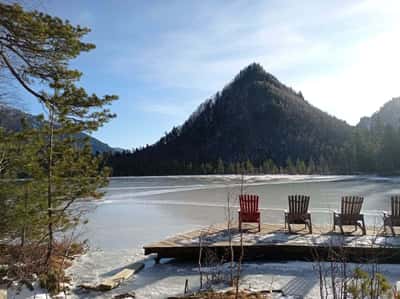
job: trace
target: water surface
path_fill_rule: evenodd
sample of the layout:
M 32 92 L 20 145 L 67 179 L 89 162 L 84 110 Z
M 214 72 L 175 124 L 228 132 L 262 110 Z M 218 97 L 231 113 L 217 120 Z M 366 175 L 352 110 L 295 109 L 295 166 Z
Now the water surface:
M 314 224 L 332 224 L 332 211 L 340 208 L 340 196 L 345 195 L 360 195 L 365 197 L 363 209 L 368 226 L 381 225 L 382 210 L 389 210 L 389 199 L 391 194 L 400 194 L 400 178 L 389 178 L 370 176 L 294 176 L 278 175 L 244 176 L 243 183 L 240 176 L 216 176 L 209 176 L 136 177 L 112 178 L 109 185 L 105 190 L 107 194 L 103 200 L 89 204 L 91 211 L 88 215 L 89 224 L 85 228 L 84 234 L 90 241 L 91 248 L 116 249 L 141 248 L 144 244 L 158 240 L 177 233 L 226 221 L 227 217 L 227 201 L 228 195 L 233 206 L 237 206 L 237 198 L 243 188 L 245 193 L 254 193 L 260 196 L 262 212 L 262 221 L 268 223 L 283 223 L 283 212 L 287 207 L 287 196 L 291 194 L 306 194 L 311 196 L 310 207 Z M 236 207 L 232 216 L 236 219 Z

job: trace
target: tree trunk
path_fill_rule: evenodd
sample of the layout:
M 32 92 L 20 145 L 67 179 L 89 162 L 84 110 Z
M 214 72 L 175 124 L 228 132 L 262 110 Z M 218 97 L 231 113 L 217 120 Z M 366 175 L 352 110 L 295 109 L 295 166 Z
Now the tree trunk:
M 29 194 L 28 185 L 30 183 L 26 183 L 25 188 L 24 205 L 24 210 L 23 223 L 21 233 L 21 247 L 24 247 L 26 238 L 26 221 L 28 205 L 28 198 Z
M 52 254 L 53 254 L 53 238 L 54 240 L 53 231 L 53 215 L 52 210 L 53 206 L 52 197 L 52 175 L 53 153 L 53 148 L 54 126 L 54 113 L 52 108 L 50 106 L 49 111 L 49 139 L 48 160 L 47 195 L 47 204 L 48 214 L 47 212 L 48 220 L 48 245 L 46 259 L 46 265 L 49 266 Z

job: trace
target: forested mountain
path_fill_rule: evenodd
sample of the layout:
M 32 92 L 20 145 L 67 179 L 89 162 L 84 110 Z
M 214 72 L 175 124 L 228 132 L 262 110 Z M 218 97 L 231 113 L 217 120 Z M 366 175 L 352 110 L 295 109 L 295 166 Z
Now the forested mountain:
M 38 117 L 31 114 L 26 113 L 18 109 L 8 106 L 0 104 L 0 127 L 7 129 L 5 130 L 17 131 L 21 130 L 22 126 L 21 120 L 25 118 L 25 120 L 29 126 L 40 126 L 41 122 Z M 89 140 L 91 144 L 93 152 L 105 153 L 103 152 L 115 152 L 116 150 L 111 147 L 107 144 L 102 142 L 94 137 L 89 136 Z M 84 138 L 89 135 L 83 134 L 79 134 Z
M 355 162 L 354 128 L 342 121 L 322 111 L 308 103 L 301 94 L 286 86 L 264 70 L 259 64 L 251 64 L 240 72 L 230 84 L 212 98 L 204 102 L 189 118 L 182 126 L 173 129 L 153 145 L 130 152 L 119 153 L 110 157 L 109 162 L 114 170 L 114 175 L 151 175 L 205 173 L 280 172 L 338 172 L 347 173 L 353 171 Z
M 400 97 L 397 98 L 394 98 L 386 103 L 376 112 L 370 117 L 365 117 L 361 118 L 360 123 L 359 121 L 358 127 L 366 129 L 371 129 L 374 127 L 391 125 L 394 128 L 400 128 Z

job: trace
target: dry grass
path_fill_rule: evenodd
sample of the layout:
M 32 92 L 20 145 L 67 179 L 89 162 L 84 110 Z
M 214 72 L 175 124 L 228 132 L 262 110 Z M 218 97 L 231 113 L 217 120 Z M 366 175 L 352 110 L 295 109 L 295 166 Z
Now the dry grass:
M 28 286 L 39 277 L 41 285 L 46 288 L 51 292 L 56 292 L 60 291 L 59 284 L 69 282 L 69 278 L 65 274 L 65 269 L 71 266 L 73 257 L 82 254 L 85 250 L 84 244 L 74 243 L 66 241 L 62 241 L 54 244 L 54 248 L 53 255 L 48 265 L 46 262 L 46 255 L 47 245 L 43 244 L 29 244 L 24 246 L 14 245 L 4 245 L 0 246 L 0 265 L 6 265 L 6 270 L 1 273 L 0 283 L 9 283 L 12 281 L 22 282 Z M 1 277 L 7 276 L 7 281 L 2 281 Z

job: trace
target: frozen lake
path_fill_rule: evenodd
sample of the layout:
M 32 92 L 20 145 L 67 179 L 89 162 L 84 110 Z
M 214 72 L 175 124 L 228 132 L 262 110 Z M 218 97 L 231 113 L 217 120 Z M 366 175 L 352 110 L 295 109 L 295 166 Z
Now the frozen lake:
M 190 288 L 197 290 L 199 278 L 197 265 L 167 261 L 157 266 L 151 259 L 143 256 L 142 246 L 178 233 L 226 221 L 226 210 L 227 196 L 231 197 L 233 204 L 237 206 L 237 199 L 241 186 L 241 176 L 176 176 L 174 177 L 143 177 L 113 178 L 105 189 L 106 195 L 103 200 L 86 204 L 90 211 L 87 216 L 89 223 L 84 227 L 83 236 L 89 239 L 90 251 L 75 261 L 69 272 L 73 279 L 74 286 L 84 282 L 97 283 L 117 270 L 133 262 L 142 261 L 146 263 L 146 268 L 132 279 L 125 282 L 118 288 L 106 293 L 74 291 L 72 298 L 110 298 L 115 294 L 119 294 L 129 291 L 135 291 L 138 298 L 164 298 L 168 295 L 180 294 L 183 290 L 185 279 L 189 279 Z M 365 197 L 363 212 L 366 216 L 367 225 L 381 225 L 382 210 L 389 210 L 390 195 L 400 193 L 400 178 L 388 178 L 369 176 L 283 176 L 245 176 L 244 192 L 260 194 L 263 223 L 283 223 L 283 210 L 287 208 L 287 196 L 296 193 L 311 195 L 310 208 L 314 224 L 328 224 L 332 222 L 332 211 L 340 208 L 340 198 L 344 195 L 360 195 Z M 319 298 L 319 285 L 313 262 L 265 263 L 261 261 L 243 264 L 242 286 L 262 290 L 270 289 L 272 285 L 276 288 L 284 290 L 288 294 L 310 298 Z M 400 265 L 382 265 L 381 270 L 393 284 L 400 276 Z M 236 218 L 236 207 L 233 214 Z
M 91 247 L 105 249 L 118 249 L 141 248 L 144 244 L 156 241 L 176 233 L 214 224 L 226 221 L 227 198 L 229 195 L 234 206 L 238 204 L 237 198 L 241 188 L 241 176 L 205 176 L 138 177 L 116 178 L 111 179 L 109 186 L 104 189 L 106 195 L 103 200 L 88 204 L 92 209 L 88 216 L 89 223 L 85 228 L 85 235 L 90 241 Z M 369 176 L 307 176 L 265 175 L 261 176 L 244 176 L 244 192 L 259 194 L 262 211 L 262 221 L 266 223 L 283 223 L 283 212 L 287 207 L 287 196 L 291 194 L 306 194 L 311 196 L 310 207 L 314 224 L 330 224 L 332 220 L 332 211 L 340 209 L 340 198 L 344 195 L 360 195 L 365 197 L 363 208 L 363 212 L 366 216 L 367 225 L 381 225 L 382 210 L 389 210 L 389 199 L 391 194 L 400 194 L 400 178 L 388 178 Z

